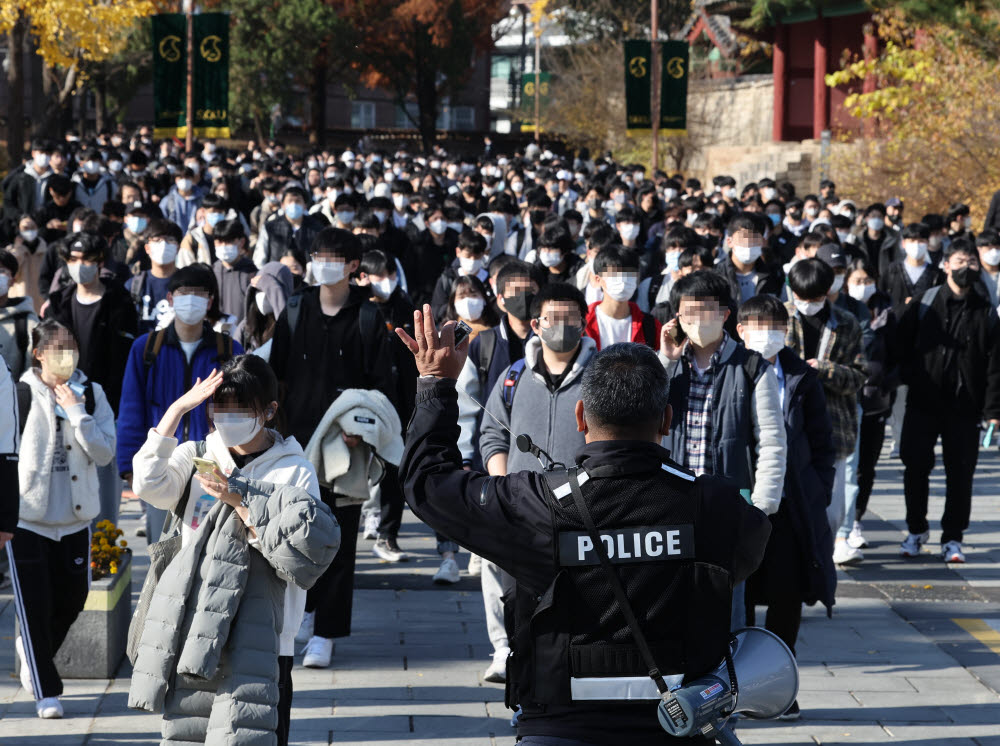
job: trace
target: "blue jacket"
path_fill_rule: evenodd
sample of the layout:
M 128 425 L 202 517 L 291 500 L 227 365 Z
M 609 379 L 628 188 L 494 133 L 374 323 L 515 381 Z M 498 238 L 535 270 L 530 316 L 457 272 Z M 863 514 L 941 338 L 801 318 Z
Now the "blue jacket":
M 193 218 L 201 202 L 205 192 L 202 188 L 197 185 L 193 187 L 191 195 L 187 198 L 183 197 L 178 191 L 176 186 L 172 186 L 168 194 L 161 201 L 159 206 L 165 218 L 175 223 L 186 233 L 193 225 Z
M 146 440 L 149 429 L 157 425 L 169 406 L 193 385 L 197 378 L 204 379 L 226 359 L 220 361 L 215 332 L 206 323 L 202 338 L 189 364 L 181 347 L 173 323 L 167 329 L 162 346 L 151 366 L 147 367 L 143 361 L 147 340 L 154 332 L 142 335 L 136 339 L 130 350 L 123 381 L 118 421 L 117 446 L 117 461 L 120 474 L 132 472 L 132 459 Z M 204 439 L 210 429 L 205 403 L 183 418 L 176 436 L 180 442 Z M 243 354 L 243 349 L 237 342 L 232 341 L 232 356 Z M 228 337 L 222 348 L 228 353 Z

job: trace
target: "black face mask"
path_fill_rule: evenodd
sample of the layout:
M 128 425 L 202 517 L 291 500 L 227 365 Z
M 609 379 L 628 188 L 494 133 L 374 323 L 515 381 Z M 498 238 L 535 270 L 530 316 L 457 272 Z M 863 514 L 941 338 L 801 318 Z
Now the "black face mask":
M 720 238 L 711 234 L 707 234 L 699 238 L 703 246 L 708 249 L 714 251 L 718 247 Z
M 951 277 L 955 284 L 962 289 L 966 289 L 973 286 L 980 279 L 980 270 L 969 267 L 963 267 L 963 268 L 952 270 Z
M 504 297 L 504 304 L 507 311 L 515 318 L 521 321 L 528 321 L 530 318 L 530 308 L 535 296 L 533 292 L 528 291 L 509 297 Z
M 803 216 L 803 212 L 800 210 L 791 210 L 788 214 L 791 219 L 796 221 L 801 220 Z

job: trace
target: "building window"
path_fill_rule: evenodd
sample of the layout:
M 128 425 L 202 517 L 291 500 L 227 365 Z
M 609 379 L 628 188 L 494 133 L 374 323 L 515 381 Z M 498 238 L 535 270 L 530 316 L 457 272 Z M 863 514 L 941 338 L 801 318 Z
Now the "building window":
M 397 103 L 395 110 L 395 127 L 402 129 L 415 129 L 418 118 L 418 105 L 414 102 L 406 102 L 405 109 Z
M 352 101 L 351 106 L 351 127 L 354 129 L 375 129 L 375 103 L 368 101 Z
M 471 106 L 456 106 L 451 108 L 451 130 L 475 130 L 475 109 Z

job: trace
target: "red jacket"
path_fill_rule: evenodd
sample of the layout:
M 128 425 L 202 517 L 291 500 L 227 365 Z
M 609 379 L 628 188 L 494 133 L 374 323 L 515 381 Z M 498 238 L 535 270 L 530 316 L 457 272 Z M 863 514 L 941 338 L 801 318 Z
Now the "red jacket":
M 645 343 L 655 350 L 659 348 L 659 340 L 661 329 L 661 323 L 654 317 L 644 313 L 635 302 L 629 302 L 631 317 L 631 342 Z M 602 347 L 597 316 L 597 307 L 601 302 L 595 302 L 589 306 L 585 324 L 584 333 L 596 341 L 598 351 Z

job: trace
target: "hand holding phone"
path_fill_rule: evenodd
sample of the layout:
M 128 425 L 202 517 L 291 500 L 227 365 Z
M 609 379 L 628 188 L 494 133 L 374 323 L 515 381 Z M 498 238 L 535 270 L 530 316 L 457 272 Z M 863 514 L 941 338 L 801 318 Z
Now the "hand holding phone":
M 193 459 L 194 465 L 198 473 L 208 475 L 213 474 L 218 465 L 212 460 L 195 456 Z

